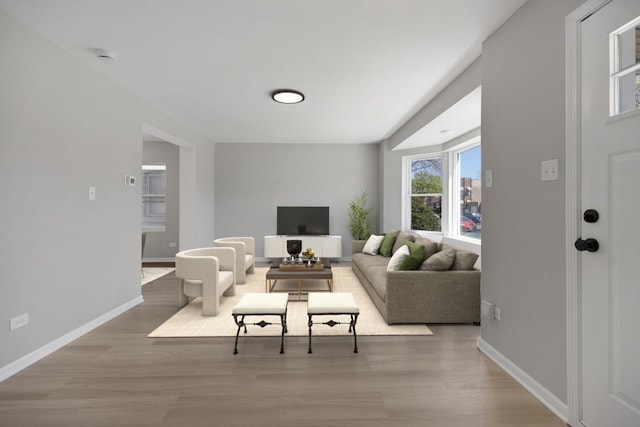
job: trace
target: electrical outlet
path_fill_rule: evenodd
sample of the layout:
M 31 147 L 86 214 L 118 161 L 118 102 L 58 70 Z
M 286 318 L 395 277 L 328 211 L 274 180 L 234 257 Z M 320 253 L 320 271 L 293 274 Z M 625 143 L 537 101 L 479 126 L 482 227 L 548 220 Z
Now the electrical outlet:
M 176 242 L 169 242 L 169 247 L 171 248 L 175 248 L 177 246 Z
M 12 331 L 21 327 L 26 326 L 29 322 L 29 317 L 27 312 L 23 314 L 15 317 L 11 319 L 10 320 L 10 330 Z
M 486 319 L 493 319 L 494 317 L 494 313 L 495 307 L 494 303 L 491 302 L 487 300 L 481 300 L 481 316 Z

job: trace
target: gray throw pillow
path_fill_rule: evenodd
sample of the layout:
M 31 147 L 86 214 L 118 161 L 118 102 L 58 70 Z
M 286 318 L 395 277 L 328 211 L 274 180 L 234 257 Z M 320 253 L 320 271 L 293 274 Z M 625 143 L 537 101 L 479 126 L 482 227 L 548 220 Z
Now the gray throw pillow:
M 448 248 L 450 249 L 445 249 L 433 255 L 425 260 L 420 267 L 420 270 L 441 271 L 445 271 L 450 269 L 453 264 L 456 254 L 455 248 Z
M 462 250 L 457 250 L 456 254 L 451 270 L 473 270 L 475 263 L 478 258 L 478 254 L 474 253 L 470 251 Z

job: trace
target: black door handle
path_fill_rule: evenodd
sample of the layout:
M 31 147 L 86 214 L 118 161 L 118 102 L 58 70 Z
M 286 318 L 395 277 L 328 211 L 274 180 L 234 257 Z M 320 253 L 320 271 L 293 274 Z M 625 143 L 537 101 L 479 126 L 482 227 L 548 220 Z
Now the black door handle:
M 583 218 L 585 222 L 589 223 L 593 223 L 597 222 L 599 218 L 599 212 L 593 209 L 587 209 L 583 214 Z
M 597 240 L 592 238 L 588 238 L 585 240 L 581 239 L 583 238 L 578 238 L 575 243 L 574 245 L 577 250 L 580 251 L 596 252 L 599 248 L 599 244 Z

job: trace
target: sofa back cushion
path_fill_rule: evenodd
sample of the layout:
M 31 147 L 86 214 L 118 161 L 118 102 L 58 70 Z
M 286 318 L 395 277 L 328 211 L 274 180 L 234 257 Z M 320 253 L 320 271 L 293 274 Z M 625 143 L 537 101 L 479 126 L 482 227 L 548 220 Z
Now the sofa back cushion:
M 479 255 L 473 252 L 465 250 L 457 250 L 453 264 L 451 267 L 451 270 L 473 270 L 475 263 L 479 256 Z
M 408 241 L 412 242 L 415 240 L 416 236 L 411 234 L 404 231 L 400 231 L 397 236 L 393 245 L 392 252 L 393 253 L 394 253 Z
M 425 249 L 425 255 L 424 259 L 426 259 L 438 252 L 440 249 L 438 243 L 426 238 L 419 236 L 415 238 L 415 243 L 418 244 L 423 245 Z

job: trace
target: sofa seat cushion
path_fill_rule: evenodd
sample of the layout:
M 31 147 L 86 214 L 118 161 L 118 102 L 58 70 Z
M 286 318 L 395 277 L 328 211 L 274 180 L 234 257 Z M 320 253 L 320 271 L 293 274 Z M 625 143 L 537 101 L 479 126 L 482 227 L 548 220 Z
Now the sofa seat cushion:
M 221 295 L 225 291 L 233 284 L 234 280 L 234 275 L 232 271 L 220 271 L 218 272 L 219 282 L 219 287 L 218 289 Z
M 387 273 L 386 266 L 382 265 L 373 267 L 365 273 L 367 278 L 369 282 L 380 298 L 384 301 L 386 300 L 387 288 Z
M 386 297 L 386 287 L 387 273 L 386 271 L 389 258 L 379 255 L 373 256 L 360 253 L 354 253 L 352 256 L 352 262 L 358 266 L 365 278 L 374 289 L 378 295 L 383 301 Z
M 358 253 L 353 253 L 352 256 L 352 262 L 356 264 L 360 267 L 360 270 L 365 271 L 374 266 L 381 266 L 386 267 L 390 259 L 380 255 L 373 256 L 368 254 Z

